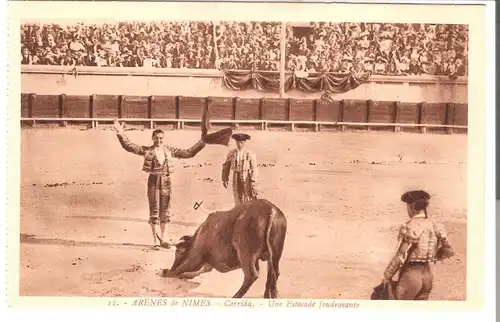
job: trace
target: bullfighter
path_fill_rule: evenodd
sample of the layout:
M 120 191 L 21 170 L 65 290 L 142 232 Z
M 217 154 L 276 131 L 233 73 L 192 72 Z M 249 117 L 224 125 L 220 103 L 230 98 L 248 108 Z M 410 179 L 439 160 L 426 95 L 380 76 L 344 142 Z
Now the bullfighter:
M 427 208 L 429 204 L 430 196 L 428 193 L 422 190 L 415 190 L 406 192 L 401 196 L 401 200 L 407 205 L 407 211 L 408 215 L 411 219 L 400 229 L 398 238 L 399 242 L 394 256 L 385 270 L 383 280 L 381 285 L 396 285 L 392 293 L 396 300 L 428 300 L 433 287 L 433 273 L 431 269 L 430 263 L 446 259 L 454 255 L 454 252 L 448 240 L 446 230 L 440 225 L 436 224 L 434 220 L 429 218 Z M 399 278 L 394 284 L 392 278 L 399 269 Z
M 188 149 L 180 149 L 163 143 L 165 134 L 161 129 L 155 129 L 152 134 L 153 145 L 147 146 L 138 145 L 134 143 L 125 135 L 123 125 L 116 120 L 114 122 L 114 127 L 117 133 L 118 140 L 123 148 L 128 152 L 138 155 L 143 156 L 144 160 L 142 170 L 149 174 L 147 185 L 147 191 L 149 206 L 149 223 L 151 227 L 153 235 L 153 246 L 156 251 L 162 246 L 168 249 L 168 245 L 161 245 L 157 242 L 156 229 L 159 221 L 161 240 L 165 240 L 164 237 L 166 224 L 170 222 L 171 186 L 171 176 L 174 171 L 173 162 L 173 158 L 192 158 L 198 154 L 208 144 L 216 144 L 228 146 L 232 131 L 229 127 L 210 134 L 208 132 L 210 125 L 208 117 L 208 108 L 206 105 L 203 115 L 201 126 L 201 139 Z
M 250 200 L 257 199 L 258 195 L 256 188 L 257 172 L 257 166 L 255 154 L 245 148 L 245 144 L 251 137 L 247 134 L 241 133 L 237 133 L 232 135 L 237 147 L 234 149 L 230 150 L 222 167 L 222 179 L 224 188 L 228 188 L 229 177 L 230 171 L 233 170 L 233 191 L 234 203 L 237 204 L 243 203 Z

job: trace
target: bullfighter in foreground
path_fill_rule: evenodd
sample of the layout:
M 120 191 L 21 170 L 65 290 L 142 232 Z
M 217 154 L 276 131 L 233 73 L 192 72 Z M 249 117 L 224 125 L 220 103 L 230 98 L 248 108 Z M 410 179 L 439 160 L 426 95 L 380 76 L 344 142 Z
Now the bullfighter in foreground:
M 222 176 L 223 186 L 227 189 L 229 180 L 229 174 L 232 169 L 233 173 L 233 191 L 234 203 L 237 204 L 243 203 L 257 198 L 256 182 L 257 176 L 257 166 L 255 154 L 245 148 L 245 142 L 251 138 L 248 134 L 238 133 L 231 136 L 236 142 L 237 148 L 230 150 L 222 167 Z
M 399 242 L 394 256 L 385 270 L 383 280 L 372 295 L 372 299 L 405 300 L 428 300 L 430 294 L 433 287 L 433 274 L 429 263 L 453 257 L 454 252 L 447 238 L 447 234 L 444 228 L 437 225 L 428 215 L 427 209 L 431 195 L 422 190 L 407 191 L 401 196 L 401 200 L 407 204 L 407 210 L 410 220 L 400 229 L 398 238 Z M 392 277 L 400 269 L 398 281 L 393 281 Z M 384 296 L 377 296 L 377 292 L 385 292 Z
M 159 129 L 154 130 L 152 134 L 153 145 L 149 146 L 143 146 L 132 143 L 124 133 L 123 125 L 116 120 L 114 122 L 114 127 L 117 132 L 117 136 L 122 147 L 128 152 L 145 157 L 144 159 L 142 170 L 149 174 L 147 185 L 147 192 L 149 204 L 149 223 L 152 229 L 154 249 L 158 250 L 161 244 L 157 243 L 156 232 L 156 228 L 159 220 L 161 240 L 164 240 L 166 225 L 170 220 L 171 186 L 171 176 L 174 171 L 172 162 L 174 158 L 192 158 L 198 154 L 208 144 L 218 144 L 228 146 L 232 131 L 229 127 L 210 134 L 208 134 L 210 126 L 208 114 L 208 107 L 205 107 L 201 127 L 202 134 L 201 139 L 188 149 L 182 149 L 163 144 L 164 136 L 164 132 Z M 162 246 L 168 248 L 168 245 L 161 245 Z

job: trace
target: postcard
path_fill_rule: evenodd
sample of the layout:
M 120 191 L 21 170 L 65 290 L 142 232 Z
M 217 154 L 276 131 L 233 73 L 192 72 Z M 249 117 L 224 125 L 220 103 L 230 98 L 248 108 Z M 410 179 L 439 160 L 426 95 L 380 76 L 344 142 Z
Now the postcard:
M 488 106 L 486 101 L 488 40 L 486 8 L 483 3 L 463 5 L 399 4 L 243 3 L 38 2 L 10 2 L 9 7 L 9 149 L 7 297 L 11 307 L 51 306 L 64 307 L 182 307 L 312 309 L 476 310 L 484 304 L 485 216 L 485 125 Z

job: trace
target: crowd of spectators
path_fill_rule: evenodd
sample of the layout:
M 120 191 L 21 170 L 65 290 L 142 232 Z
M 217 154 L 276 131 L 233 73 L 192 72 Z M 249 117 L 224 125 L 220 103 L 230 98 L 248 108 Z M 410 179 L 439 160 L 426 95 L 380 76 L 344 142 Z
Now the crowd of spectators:
M 121 22 L 117 23 L 85 24 L 77 23 L 69 25 L 55 24 L 24 24 L 21 29 L 22 59 L 23 64 L 81 66 L 137 67 L 182 68 L 202 68 L 207 69 L 214 68 L 215 57 L 213 49 L 213 26 L 211 22 Z
M 324 71 L 347 71 L 353 68 L 358 71 L 367 70 L 372 70 L 374 74 L 399 75 L 403 74 L 410 75 L 426 74 L 439 75 L 463 76 L 467 75 L 468 50 L 468 30 L 466 25 L 397 24 L 359 23 L 312 23 L 313 33 L 306 37 L 296 37 L 290 36 L 287 42 L 287 70 Z
M 140 67 L 257 70 L 278 71 L 280 62 L 280 23 L 270 22 L 143 22 L 48 24 L 25 23 L 21 28 L 21 64 L 79 66 Z M 289 24 L 286 34 L 286 71 L 339 72 L 372 70 L 374 74 L 400 75 L 421 74 L 460 76 L 467 75 L 468 47 L 468 31 L 465 25 L 362 23 L 312 23 L 309 35 L 300 36 Z
M 216 38 L 220 68 L 227 69 L 249 70 L 253 69 L 257 70 L 278 71 L 280 62 L 280 36 L 281 24 L 273 22 L 247 22 L 243 23 L 235 22 L 225 22 L 220 24 L 216 27 L 217 33 Z

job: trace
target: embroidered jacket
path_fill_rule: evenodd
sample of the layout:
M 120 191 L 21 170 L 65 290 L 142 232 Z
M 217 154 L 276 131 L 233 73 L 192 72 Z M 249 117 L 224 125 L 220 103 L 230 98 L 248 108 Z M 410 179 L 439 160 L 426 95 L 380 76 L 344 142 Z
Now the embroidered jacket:
M 222 178 L 223 182 L 229 181 L 229 174 L 232 169 L 233 173 L 233 195 L 235 204 L 237 204 L 252 200 L 257 198 L 258 194 L 256 187 L 256 183 L 257 175 L 256 158 L 254 154 L 244 149 L 239 157 L 237 148 L 229 151 L 226 160 L 223 165 L 222 170 Z
M 447 239 L 447 234 L 445 230 L 441 225 L 437 225 L 432 219 L 423 217 L 422 215 L 417 215 L 400 228 L 398 236 L 399 243 L 394 256 L 383 275 L 388 279 L 392 279 L 391 278 L 404 262 L 434 262 L 437 260 L 436 256 L 441 243 Z
M 256 183 L 257 171 L 256 158 L 254 154 L 249 151 L 245 150 L 243 151 L 242 160 L 238 161 L 238 149 L 231 149 L 228 154 L 222 168 L 222 181 L 229 181 L 229 176 L 231 169 L 233 172 L 233 178 L 235 179 L 239 177 L 240 181 L 245 181 L 248 179 L 252 182 Z
M 162 151 L 165 153 L 165 161 L 161 165 L 156 157 L 154 145 L 148 146 L 144 146 L 138 145 L 130 141 L 130 140 L 124 133 L 118 133 L 117 136 L 122 147 L 127 151 L 131 153 L 143 156 L 144 160 L 142 170 L 148 173 L 155 174 L 170 174 L 174 172 L 174 168 L 172 162 L 173 158 L 192 158 L 205 147 L 206 144 L 201 140 L 188 149 L 181 149 L 166 145 L 161 146 Z
M 411 219 L 406 225 L 402 227 L 399 234 L 399 238 L 414 246 L 408 254 L 408 261 L 413 262 L 422 262 L 435 261 L 440 239 L 447 239 L 447 233 L 441 225 L 438 226 L 432 219 L 419 217 Z

